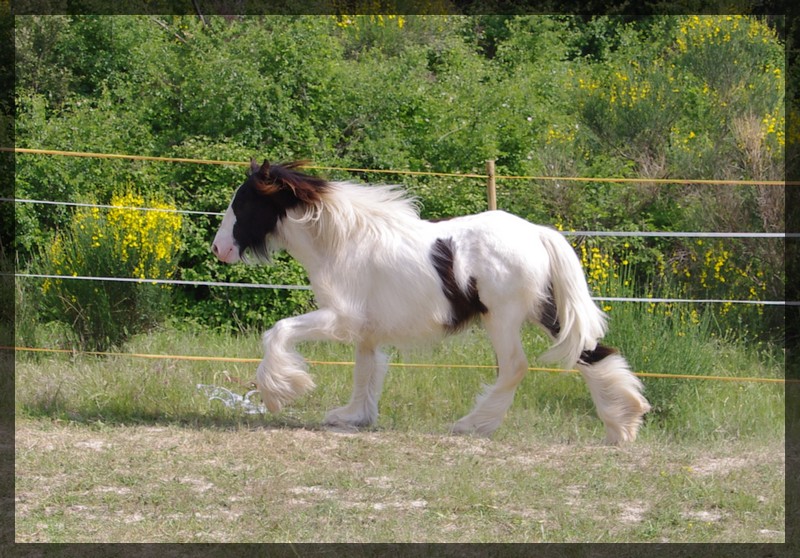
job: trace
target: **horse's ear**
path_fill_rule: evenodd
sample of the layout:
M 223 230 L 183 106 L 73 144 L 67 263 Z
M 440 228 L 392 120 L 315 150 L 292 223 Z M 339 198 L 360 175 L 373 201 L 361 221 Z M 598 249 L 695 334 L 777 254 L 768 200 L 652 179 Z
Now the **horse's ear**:
M 255 175 L 266 179 L 269 175 L 270 168 L 270 164 L 268 160 L 264 160 L 263 164 L 259 165 L 259 163 L 253 158 L 251 158 L 248 176 L 252 176 Z

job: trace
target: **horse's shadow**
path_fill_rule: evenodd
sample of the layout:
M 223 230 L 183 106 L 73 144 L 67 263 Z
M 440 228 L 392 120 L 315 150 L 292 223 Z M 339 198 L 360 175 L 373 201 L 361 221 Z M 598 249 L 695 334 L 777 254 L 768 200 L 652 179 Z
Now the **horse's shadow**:
M 244 429 L 256 431 L 289 430 L 298 430 L 340 433 L 353 433 L 380 430 L 375 426 L 361 428 L 338 425 L 326 425 L 322 421 L 302 419 L 286 413 L 274 415 L 269 413 L 257 414 L 244 414 L 233 411 L 226 413 L 205 413 L 194 411 L 179 413 L 169 413 L 133 408 L 123 413 L 100 406 L 93 410 L 79 409 L 68 409 L 64 407 L 39 403 L 26 403 L 20 406 L 24 416 L 36 419 L 48 419 L 54 421 L 94 427 L 101 425 L 111 427 L 145 426 L 160 427 L 177 427 L 202 430 L 236 431 Z

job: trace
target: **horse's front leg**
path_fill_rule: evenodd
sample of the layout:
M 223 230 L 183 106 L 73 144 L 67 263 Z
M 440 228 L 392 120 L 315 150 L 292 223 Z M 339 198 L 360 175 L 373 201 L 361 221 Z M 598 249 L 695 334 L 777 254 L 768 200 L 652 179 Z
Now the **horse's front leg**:
M 256 383 L 265 404 L 270 412 L 276 413 L 285 405 L 316 386 L 308 372 L 304 358 L 295 350 L 295 345 L 301 341 L 335 340 L 342 341 L 347 339 L 336 312 L 326 309 L 321 309 L 300 316 L 283 319 L 263 334 L 264 357 L 258 368 L 256 375 Z
M 375 345 L 365 342 L 359 342 L 356 347 L 353 393 L 349 402 L 346 406 L 334 409 L 327 413 L 324 424 L 331 426 L 344 426 L 353 427 L 370 426 L 376 423 L 378 412 L 378 402 L 388 366 L 388 358 Z

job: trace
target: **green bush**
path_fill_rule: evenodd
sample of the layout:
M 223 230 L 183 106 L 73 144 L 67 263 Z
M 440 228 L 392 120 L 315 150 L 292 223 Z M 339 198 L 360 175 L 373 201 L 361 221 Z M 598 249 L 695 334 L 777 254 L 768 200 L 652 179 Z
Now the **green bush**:
M 167 211 L 142 211 L 131 207 L 148 207 L 170 211 L 173 206 L 158 198 L 147 199 L 130 191 L 112 198 L 113 208 L 101 213 L 99 208 L 77 209 L 67 231 L 57 234 L 53 242 L 41 252 L 40 271 L 46 274 L 97 277 L 141 278 L 142 282 L 128 282 L 58 279 L 46 279 L 42 286 L 42 310 L 46 317 L 67 322 L 75 329 L 84 348 L 104 350 L 124 340 L 130 335 L 148 329 L 169 315 L 171 288 L 166 285 L 147 283 L 145 279 L 161 279 L 174 277 L 180 247 L 181 215 Z
M 495 159 L 498 175 L 781 180 L 784 175 L 786 71 L 780 18 L 720 16 L 671 16 L 644 18 L 549 16 L 341 16 L 184 16 L 21 16 L 15 20 L 17 55 L 16 140 L 23 147 L 229 160 L 310 158 L 320 166 L 483 173 L 485 159 Z M 530 220 L 580 230 L 785 230 L 783 189 L 773 187 L 597 183 L 575 181 L 498 179 L 498 206 Z M 196 165 L 18 154 L 14 193 L 21 198 L 76 201 L 86 194 L 105 204 L 120 184 L 133 183 L 141 193 L 166 192 L 181 209 L 221 212 L 244 175 L 237 166 Z M 781 299 L 784 287 L 783 251 L 777 241 L 725 241 L 711 256 L 727 249 L 725 283 L 710 274 L 700 282 L 709 247 L 681 239 L 630 239 L 636 285 L 655 277 L 661 263 L 688 297 Z M 310 292 L 177 287 L 173 318 L 232 328 L 259 327 L 312 305 Z M 270 267 L 223 266 L 207 250 L 220 219 L 214 216 L 186 216 L 179 268 L 183 279 L 293 284 L 306 281 L 300 266 L 283 256 Z M 329 178 L 403 183 L 421 201 L 423 218 L 451 217 L 485 209 L 484 184 L 474 179 L 324 171 Z M 14 247 L 19 261 L 25 267 L 57 230 L 71 231 L 71 208 L 17 203 Z M 757 306 L 717 316 L 732 325 L 741 318 L 754 329 L 762 325 Z M 783 322 L 764 313 L 764 323 L 774 329 Z

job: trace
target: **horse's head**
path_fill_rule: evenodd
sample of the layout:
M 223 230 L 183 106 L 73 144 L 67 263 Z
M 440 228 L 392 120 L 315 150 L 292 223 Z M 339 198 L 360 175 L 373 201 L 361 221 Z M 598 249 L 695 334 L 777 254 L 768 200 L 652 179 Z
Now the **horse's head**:
M 224 263 L 233 263 L 246 259 L 246 250 L 257 259 L 268 260 L 270 252 L 269 245 L 269 236 L 275 233 L 279 225 L 289 210 L 302 205 L 314 204 L 320 200 L 320 196 L 327 186 L 327 182 L 320 178 L 301 173 L 295 169 L 307 163 L 302 161 L 271 165 L 266 161 L 260 166 L 255 160 L 251 160 L 250 170 L 247 178 L 237 190 L 226 212 L 212 245 L 212 252 Z

